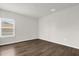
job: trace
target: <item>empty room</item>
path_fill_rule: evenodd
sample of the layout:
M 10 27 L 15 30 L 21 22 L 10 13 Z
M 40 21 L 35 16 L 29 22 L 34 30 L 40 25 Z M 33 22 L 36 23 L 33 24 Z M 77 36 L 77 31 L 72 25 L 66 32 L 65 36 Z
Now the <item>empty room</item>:
M 0 3 L 0 56 L 79 56 L 79 3 Z

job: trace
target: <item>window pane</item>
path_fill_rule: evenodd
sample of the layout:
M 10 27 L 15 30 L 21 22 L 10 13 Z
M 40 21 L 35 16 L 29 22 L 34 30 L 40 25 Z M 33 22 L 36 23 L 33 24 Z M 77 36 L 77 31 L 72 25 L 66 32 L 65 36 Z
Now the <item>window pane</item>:
M 15 21 L 12 19 L 2 18 L 0 19 L 1 21 L 1 29 L 0 27 L 1 31 L 1 36 L 5 37 L 6 35 L 6 37 L 9 36 L 7 37 L 12 36 L 13 36 L 15 31 Z

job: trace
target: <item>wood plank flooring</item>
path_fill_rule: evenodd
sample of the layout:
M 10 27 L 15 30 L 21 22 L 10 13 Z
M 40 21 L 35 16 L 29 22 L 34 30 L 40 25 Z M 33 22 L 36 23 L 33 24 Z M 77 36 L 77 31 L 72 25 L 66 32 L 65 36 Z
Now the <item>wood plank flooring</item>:
M 59 44 L 48 42 L 43 40 L 37 39 L 33 40 L 31 40 L 23 42 L 12 44 L 4 46 L 0 46 L 0 56 L 79 56 L 79 49 L 77 49 L 65 46 Z

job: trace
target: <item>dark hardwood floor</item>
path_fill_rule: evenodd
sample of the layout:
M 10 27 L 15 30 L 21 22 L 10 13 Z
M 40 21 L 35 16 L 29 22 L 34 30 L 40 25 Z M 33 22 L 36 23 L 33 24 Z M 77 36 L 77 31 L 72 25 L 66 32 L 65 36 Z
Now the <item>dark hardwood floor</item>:
M 77 49 L 65 46 L 54 43 L 48 42 L 43 40 L 37 39 L 33 40 L 31 40 L 23 42 L 13 44 L 2 46 L 0 46 L 0 55 L 3 56 L 8 56 L 6 55 L 11 56 L 79 56 L 79 49 Z

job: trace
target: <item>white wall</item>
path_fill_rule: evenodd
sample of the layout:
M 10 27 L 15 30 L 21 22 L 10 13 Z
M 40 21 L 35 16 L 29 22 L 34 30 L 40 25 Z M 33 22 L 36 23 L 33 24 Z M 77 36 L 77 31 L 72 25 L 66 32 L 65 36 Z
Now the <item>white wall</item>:
M 65 10 L 59 11 L 60 12 L 52 13 L 52 14 L 42 18 L 39 20 L 39 38 L 52 42 L 53 42 L 65 45 L 72 47 L 77 48 L 79 49 L 79 6 L 77 6 L 75 7 L 69 8 Z
M 37 34 L 38 36 L 37 32 L 38 30 L 37 29 L 38 23 L 37 25 L 38 21 L 37 19 L 26 16 L 20 15 L 16 13 L 8 12 L 10 11 L 0 10 L 0 17 L 7 18 L 15 19 L 16 23 L 16 36 L 14 37 L 4 38 L 0 38 L 0 45 L 12 43 L 17 42 L 24 41 L 37 38 Z
M 10 12 L 4 10 L 0 10 L 0 17 L 9 18 L 15 19 L 16 21 L 16 37 L 8 38 L 0 38 L 0 45 L 12 43 L 16 42 L 29 40 L 32 39 L 38 38 L 38 35 L 39 34 L 39 38 L 52 42 L 53 42 L 65 45 L 77 48 L 79 48 L 79 6 L 71 8 L 68 8 L 68 9 L 57 12 L 50 15 L 42 18 L 40 19 L 39 20 L 39 28 L 38 27 L 38 21 L 37 19 L 26 16 L 20 15 L 16 13 Z M 38 32 L 38 28 L 39 30 L 39 33 Z

